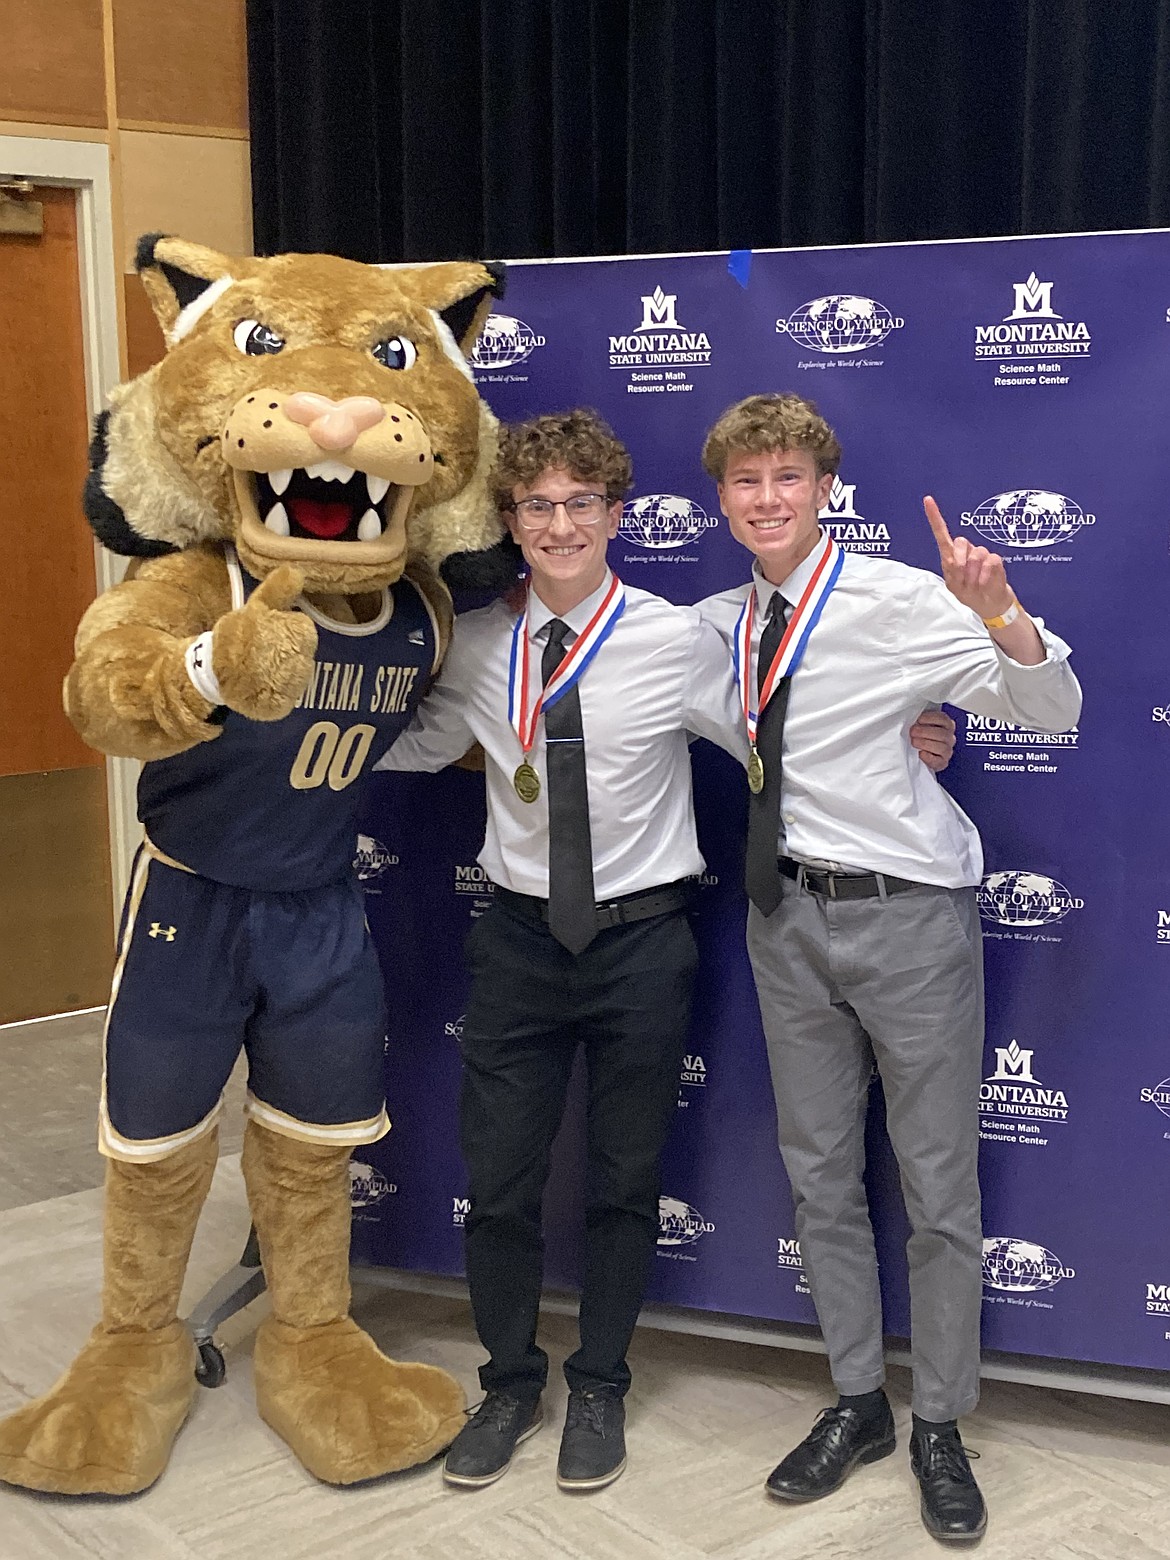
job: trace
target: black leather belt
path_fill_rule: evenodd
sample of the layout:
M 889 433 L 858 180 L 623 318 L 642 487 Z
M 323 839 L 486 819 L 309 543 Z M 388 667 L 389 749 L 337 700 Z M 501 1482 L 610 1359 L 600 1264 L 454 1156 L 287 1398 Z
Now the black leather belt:
M 684 881 L 623 896 L 596 905 L 597 927 L 602 930 L 687 908 L 691 899 L 691 885 Z M 523 894 L 495 885 L 494 896 L 503 906 L 526 919 L 548 924 L 548 900 Z
M 786 857 L 780 857 L 777 862 L 780 872 L 808 891 L 833 899 L 844 900 L 868 898 L 896 893 L 923 886 L 917 883 L 886 874 L 867 873 L 863 874 L 847 874 L 819 871 Z

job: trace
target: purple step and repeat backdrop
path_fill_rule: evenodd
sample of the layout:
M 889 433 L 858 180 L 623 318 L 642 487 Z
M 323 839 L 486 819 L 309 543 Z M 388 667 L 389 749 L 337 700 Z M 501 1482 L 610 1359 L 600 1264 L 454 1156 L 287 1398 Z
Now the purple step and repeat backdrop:
M 920 499 L 932 491 L 956 533 L 1000 549 L 1020 598 L 1071 642 L 1086 698 L 1080 730 L 1055 737 L 956 711 L 959 747 L 944 781 L 982 830 L 988 863 L 980 892 L 990 1004 L 981 1109 L 986 1347 L 1069 1359 L 1170 1369 L 1170 667 L 1166 625 L 1170 594 L 1170 233 L 514 264 L 504 305 L 489 321 L 475 358 L 476 381 L 502 420 L 583 403 L 600 409 L 632 448 L 636 485 L 610 560 L 624 580 L 686 603 L 743 580 L 747 557 L 732 541 L 698 457 L 705 429 L 728 403 L 755 390 L 794 390 L 814 398 L 840 435 L 846 456 L 823 521 L 845 548 L 937 567 Z M 452 770 L 437 777 L 372 777 L 358 861 L 391 1001 L 387 1064 L 392 1134 L 354 1163 L 355 1260 L 439 1274 L 460 1274 L 466 1189 L 457 1136 L 458 1044 L 467 989 L 461 944 L 492 892 L 475 860 L 483 834 L 483 778 Z M 660 1241 L 649 1297 L 660 1303 L 813 1324 L 779 1153 L 762 1036 L 742 940 L 741 843 L 746 786 L 723 755 L 702 742 L 695 747 L 697 802 L 706 866 L 696 918 L 704 965 L 673 1135 L 665 1156 Z M 870 1127 L 869 1173 L 890 1333 L 908 1332 L 904 1218 L 875 1082 Z M 572 1105 L 560 1138 L 547 1203 L 548 1281 L 571 1285 L 579 1258 L 580 1108 Z

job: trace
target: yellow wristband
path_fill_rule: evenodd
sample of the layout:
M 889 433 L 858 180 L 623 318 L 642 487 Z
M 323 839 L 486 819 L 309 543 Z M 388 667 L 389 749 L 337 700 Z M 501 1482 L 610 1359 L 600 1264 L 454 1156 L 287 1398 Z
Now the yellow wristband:
M 1002 629 L 1014 622 L 1021 614 L 1021 609 L 1017 599 L 1013 601 L 1005 613 L 993 618 L 986 618 L 982 620 L 987 627 L 993 629 Z

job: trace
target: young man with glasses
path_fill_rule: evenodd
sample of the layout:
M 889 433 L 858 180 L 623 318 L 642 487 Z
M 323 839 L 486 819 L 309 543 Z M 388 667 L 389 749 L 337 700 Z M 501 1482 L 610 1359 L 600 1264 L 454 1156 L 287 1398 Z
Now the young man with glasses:
M 748 943 L 769 1051 L 782 1152 L 796 1204 L 797 1232 L 839 1399 L 766 1481 L 769 1494 L 785 1502 L 808 1502 L 837 1490 L 853 1467 L 893 1453 L 896 1434 L 884 1382 L 881 1292 L 863 1176 L 868 1089 L 876 1061 L 908 1216 L 913 1374 L 911 1454 L 927 1530 L 944 1543 L 978 1541 L 987 1515 L 955 1422 L 977 1402 L 980 1359 L 981 1247 L 977 1112 L 984 1034 L 981 934 L 975 893 L 983 872 L 980 839 L 972 822 L 912 756 L 909 727 L 924 699 L 1056 733 L 1076 724 L 1081 698 L 1065 645 L 1016 601 L 1001 558 L 950 534 L 932 498 L 925 501 L 943 577 L 889 560 L 842 553 L 817 523 L 840 463 L 840 445 L 813 405 L 794 395 L 756 395 L 728 409 L 709 432 L 702 455 L 735 538 L 756 557 L 751 582 L 700 604 L 734 649 L 749 720 Z
M 632 478 L 629 454 L 595 413 L 578 410 L 533 420 L 506 431 L 496 474 L 498 497 L 530 571 L 526 598 L 461 616 L 439 680 L 379 768 L 435 771 L 455 762 L 478 740 L 485 753 L 488 814 L 481 864 L 495 886 L 492 905 L 467 939 L 473 984 L 463 1027 L 462 1145 L 469 1172 L 470 1211 L 465 1224 L 468 1279 L 477 1330 L 491 1357 L 479 1374 L 487 1396 L 447 1454 L 444 1478 L 466 1488 L 487 1485 L 505 1473 L 517 1443 L 538 1430 L 548 1360 L 535 1341 L 542 1275 L 541 1202 L 575 1052 L 582 1046 L 588 1074 L 586 1228 L 579 1348 L 564 1364 L 571 1395 L 558 1464 L 558 1484 L 569 1491 L 601 1488 L 625 1466 L 623 1398 L 631 1380 L 626 1358 L 658 1237 L 659 1159 L 676 1109 L 680 1068 L 686 1050 L 696 951 L 687 916 L 689 881 L 702 870 L 693 814 L 688 734 L 706 736 L 745 762 L 748 752 L 726 647 L 695 610 L 618 582 L 605 561 Z M 938 733 L 923 729 L 924 748 L 936 744 Z

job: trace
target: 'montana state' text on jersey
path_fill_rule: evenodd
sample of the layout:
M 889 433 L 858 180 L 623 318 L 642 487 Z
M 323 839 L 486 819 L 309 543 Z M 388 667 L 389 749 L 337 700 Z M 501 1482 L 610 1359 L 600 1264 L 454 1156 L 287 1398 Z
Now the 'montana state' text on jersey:
M 303 599 L 299 605 L 318 625 L 318 649 L 312 678 L 296 708 L 282 720 L 259 723 L 230 710 L 218 739 L 144 766 L 138 789 L 138 812 L 151 843 L 160 851 L 200 875 L 240 887 L 277 892 L 311 888 L 343 877 L 351 867 L 356 845 L 360 774 L 381 756 L 408 723 L 434 669 L 438 645 L 436 622 L 418 587 L 405 578 L 386 591 L 378 618 L 363 624 L 336 624 Z M 257 584 L 228 552 L 234 607 L 242 605 Z

